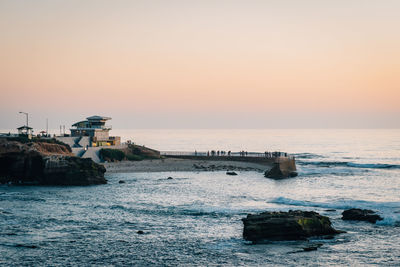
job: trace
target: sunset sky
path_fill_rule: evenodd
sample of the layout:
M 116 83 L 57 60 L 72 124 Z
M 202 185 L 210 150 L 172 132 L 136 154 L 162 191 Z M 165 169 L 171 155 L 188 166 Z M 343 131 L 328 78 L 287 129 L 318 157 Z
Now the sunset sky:
M 74 122 L 95 114 L 113 117 L 111 124 L 116 128 L 321 128 L 400 127 L 400 1 L 337 0 L 333 1 L 266 1 L 215 1 L 150 1 L 84 1 L 60 0 L 36 1 L 0 0 L 0 129 L 15 128 L 24 123 L 24 118 L 18 111 L 30 112 L 32 127 L 43 127 L 48 117 L 52 129 L 61 124 L 69 126 Z

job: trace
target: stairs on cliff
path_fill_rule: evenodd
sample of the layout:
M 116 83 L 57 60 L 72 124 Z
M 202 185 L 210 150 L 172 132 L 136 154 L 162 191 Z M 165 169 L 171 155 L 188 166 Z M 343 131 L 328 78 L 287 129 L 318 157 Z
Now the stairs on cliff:
M 91 158 L 93 161 L 97 163 L 101 163 L 102 161 L 99 156 L 99 150 L 98 148 L 94 148 L 90 147 L 79 157 L 86 158 Z

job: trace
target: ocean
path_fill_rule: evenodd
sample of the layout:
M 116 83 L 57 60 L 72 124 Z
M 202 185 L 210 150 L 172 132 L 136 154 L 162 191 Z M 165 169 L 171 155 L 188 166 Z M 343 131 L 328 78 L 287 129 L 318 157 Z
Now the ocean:
M 265 179 L 260 172 L 238 172 L 239 176 L 228 176 L 222 172 L 106 173 L 109 184 L 86 187 L 28 186 L 0 186 L 0 266 L 242 266 L 364 266 L 369 265 L 400 266 L 400 130 L 363 130 L 305 129 L 262 130 L 258 129 L 234 130 L 152 130 L 113 130 L 113 134 L 142 145 L 164 151 L 195 151 L 222 150 L 258 152 L 271 151 L 284 151 L 296 156 L 299 177 L 282 180 Z M 241 219 L 249 213 L 268 211 L 286 211 L 291 209 L 312 210 L 330 217 L 334 227 L 348 232 L 329 240 L 312 239 L 308 241 L 275 242 L 253 245 L 242 239 L 243 225 Z M 385 220 L 375 223 L 341 221 L 341 212 L 348 208 L 365 208 L 377 211 Z M 317 251 L 299 252 L 308 243 L 323 243 Z M 119 184 L 118 180 L 125 180 L 126 184 Z

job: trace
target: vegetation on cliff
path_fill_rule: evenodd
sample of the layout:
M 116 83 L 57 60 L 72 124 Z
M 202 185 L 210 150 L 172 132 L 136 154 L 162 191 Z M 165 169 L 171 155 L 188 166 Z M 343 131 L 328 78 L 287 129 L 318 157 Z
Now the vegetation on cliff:
M 13 141 L 18 142 L 24 144 L 36 144 L 56 144 L 63 147 L 70 152 L 72 152 L 72 150 L 70 146 L 54 138 L 45 139 L 43 138 L 34 137 L 31 139 L 30 139 L 26 136 L 19 136 L 17 137 L 11 137 L 7 138 L 7 141 Z
M 132 144 L 127 146 L 127 148 L 119 149 L 102 148 L 99 152 L 100 157 L 104 160 L 110 162 L 127 160 L 130 161 L 138 161 L 148 159 L 159 159 L 161 154 L 157 151 L 143 146 L 132 145 Z

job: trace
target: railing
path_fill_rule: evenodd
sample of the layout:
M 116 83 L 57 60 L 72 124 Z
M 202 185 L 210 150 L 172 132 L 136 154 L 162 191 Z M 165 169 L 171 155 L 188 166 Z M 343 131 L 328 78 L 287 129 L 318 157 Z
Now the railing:
M 19 135 L 20 134 L 12 133 L 0 133 L 0 137 L 18 137 Z
M 225 151 L 206 151 L 208 152 L 200 151 L 195 151 L 191 152 L 187 151 L 160 151 L 161 156 L 184 156 L 197 157 L 195 156 L 204 157 L 246 157 L 269 158 L 281 158 L 279 157 L 293 158 L 294 160 L 294 156 L 289 154 L 285 152 L 277 152 L 279 151 L 271 152 L 253 152 L 241 151 L 237 152 Z
M 102 125 L 96 126 L 92 125 L 91 127 L 80 127 L 72 126 L 74 127 L 70 129 L 73 130 L 79 130 L 77 131 L 92 130 L 100 129 L 107 130 L 112 130 L 112 126 L 110 125 Z

